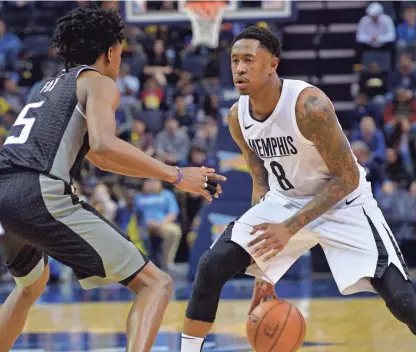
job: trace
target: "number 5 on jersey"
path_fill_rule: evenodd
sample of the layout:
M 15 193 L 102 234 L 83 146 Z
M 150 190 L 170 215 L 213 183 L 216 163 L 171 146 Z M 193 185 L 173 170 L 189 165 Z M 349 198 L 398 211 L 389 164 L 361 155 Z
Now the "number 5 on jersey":
M 22 110 L 15 122 L 13 127 L 20 126 L 24 126 L 19 135 L 20 136 L 9 136 L 5 141 L 4 145 L 11 144 L 24 144 L 28 138 L 35 121 L 35 117 L 29 118 L 31 117 L 25 118 L 30 109 L 38 108 L 43 105 L 44 101 L 40 102 L 27 104 Z

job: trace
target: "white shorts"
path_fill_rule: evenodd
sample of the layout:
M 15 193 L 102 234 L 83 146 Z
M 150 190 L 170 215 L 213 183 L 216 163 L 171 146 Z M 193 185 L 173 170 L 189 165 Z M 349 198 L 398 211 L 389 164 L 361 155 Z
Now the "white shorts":
M 381 277 L 388 265 L 393 263 L 407 280 L 408 276 L 407 269 L 396 241 L 373 197 L 371 192 L 366 189 L 358 189 L 346 198 L 350 200 L 355 199 L 348 207 L 345 199 L 324 215 L 311 223 L 292 237 L 286 246 L 277 256 L 266 262 L 259 258 L 254 258 L 255 263 L 247 269 L 246 274 L 264 279 L 272 284 L 276 283 L 302 254 L 317 244 L 322 246 L 332 272 L 341 294 L 351 294 L 362 291 L 375 292 L 367 278 L 376 277 Z M 249 210 L 234 223 L 230 239 L 250 253 L 247 245 L 256 235 L 250 235 L 253 226 L 262 223 L 281 223 L 292 216 L 312 199 L 303 200 L 290 198 L 269 191 L 263 201 Z

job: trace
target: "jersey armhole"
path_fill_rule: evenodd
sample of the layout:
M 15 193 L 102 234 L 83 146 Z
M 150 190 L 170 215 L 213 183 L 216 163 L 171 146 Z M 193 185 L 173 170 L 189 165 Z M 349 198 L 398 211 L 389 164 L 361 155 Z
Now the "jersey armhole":
M 76 81 L 81 73 L 83 72 L 90 71 L 95 71 L 101 74 L 101 72 L 92 67 L 87 65 L 83 65 L 83 67 L 80 67 L 77 73 L 76 77 Z M 85 108 L 83 106 L 78 100 L 77 103 L 76 108 L 80 114 L 85 118 L 83 119 L 87 119 L 86 114 Z
M 303 136 L 298 126 L 296 118 L 296 114 L 295 109 L 298 98 L 301 92 L 305 89 L 310 87 L 314 87 L 312 85 L 308 85 L 306 86 L 300 90 L 296 97 L 293 99 L 291 107 L 292 122 L 294 130 L 297 136 L 300 140 L 302 142 L 307 145 L 312 146 L 314 146 L 314 143 Z
M 238 120 L 240 128 L 242 132 L 242 135 L 244 132 L 244 118 L 246 106 L 246 102 L 244 96 L 240 96 L 238 102 Z

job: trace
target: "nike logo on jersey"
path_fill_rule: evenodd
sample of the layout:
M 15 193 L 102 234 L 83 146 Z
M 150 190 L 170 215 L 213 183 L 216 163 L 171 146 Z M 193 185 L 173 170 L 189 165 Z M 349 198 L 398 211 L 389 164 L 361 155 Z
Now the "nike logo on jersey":
M 244 126 L 245 130 L 247 130 L 253 126 L 253 123 L 252 125 L 246 126 Z
M 357 197 L 350 201 L 346 200 L 346 205 L 349 205 L 353 202 L 358 198 L 362 195 L 360 195 L 358 196 Z
M 263 158 L 283 157 L 297 154 L 298 152 L 296 148 L 293 143 L 294 141 L 293 137 L 289 136 L 285 136 L 283 137 L 271 137 L 256 139 L 248 139 L 248 144 L 252 150 L 256 153 L 258 157 Z

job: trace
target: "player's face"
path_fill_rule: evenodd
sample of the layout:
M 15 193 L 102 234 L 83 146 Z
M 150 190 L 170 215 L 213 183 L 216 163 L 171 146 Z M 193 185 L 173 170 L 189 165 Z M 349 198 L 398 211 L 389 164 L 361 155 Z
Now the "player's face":
M 278 63 L 278 58 L 274 57 L 266 50 L 260 47 L 259 46 L 259 41 L 252 39 L 242 39 L 233 44 L 231 55 L 231 65 L 234 83 L 235 86 L 241 95 L 248 95 L 264 86 L 267 82 L 272 74 L 275 73 Z
M 108 58 L 109 62 L 107 69 L 107 76 L 108 76 L 114 80 L 118 80 L 117 79 L 119 75 L 121 62 L 122 48 L 122 44 L 118 43 L 109 48 L 108 54 Z

